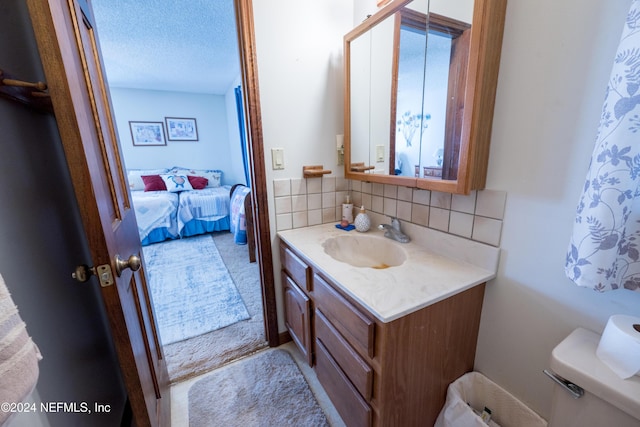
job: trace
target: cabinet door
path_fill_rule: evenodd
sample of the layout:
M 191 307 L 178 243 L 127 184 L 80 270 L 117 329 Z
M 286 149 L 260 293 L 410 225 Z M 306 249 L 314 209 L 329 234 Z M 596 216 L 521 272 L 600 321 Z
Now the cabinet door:
M 285 324 L 293 340 L 299 349 L 307 359 L 310 366 L 312 366 L 312 349 L 310 317 L 311 309 L 310 300 L 305 294 L 285 272 L 282 272 L 282 281 L 284 289 L 284 300 Z

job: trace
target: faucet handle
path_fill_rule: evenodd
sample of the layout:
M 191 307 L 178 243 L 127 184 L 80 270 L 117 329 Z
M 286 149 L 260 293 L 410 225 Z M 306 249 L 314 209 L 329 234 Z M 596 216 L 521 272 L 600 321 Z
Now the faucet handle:
M 399 231 L 400 229 L 400 221 L 398 218 L 390 216 L 391 222 L 391 226 L 397 230 Z

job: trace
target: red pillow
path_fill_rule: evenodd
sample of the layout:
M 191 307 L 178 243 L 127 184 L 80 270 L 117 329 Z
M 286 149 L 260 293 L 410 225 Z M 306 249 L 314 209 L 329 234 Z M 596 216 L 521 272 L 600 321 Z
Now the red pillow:
M 196 190 L 203 189 L 207 186 L 208 180 L 208 179 L 203 177 L 197 176 L 191 176 L 187 175 L 188 179 L 192 187 Z
M 144 183 L 144 191 L 166 191 L 167 189 L 165 183 L 159 175 L 143 175 L 141 177 Z

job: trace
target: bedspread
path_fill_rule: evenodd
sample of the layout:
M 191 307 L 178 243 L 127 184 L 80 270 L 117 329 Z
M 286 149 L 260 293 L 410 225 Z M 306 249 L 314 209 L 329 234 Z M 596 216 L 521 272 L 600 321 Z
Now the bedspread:
M 211 222 L 219 220 L 229 215 L 229 195 L 230 187 L 225 185 L 220 187 L 210 188 L 205 188 L 201 190 L 181 192 L 179 200 L 178 217 L 178 228 L 180 235 L 186 224 L 193 220 L 207 221 Z
M 169 235 L 174 238 L 178 237 L 178 228 L 176 214 L 178 206 L 178 194 L 165 191 L 151 191 L 147 192 L 139 191 L 131 191 L 132 199 L 141 240 L 145 240 L 151 231 L 158 228 L 166 228 Z
M 234 240 L 236 244 L 247 244 L 247 229 L 245 213 L 245 198 L 250 195 L 250 187 L 238 186 L 235 190 L 232 196 L 230 204 L 231 212 L 230 220 L 231 224 L 231 231 L 234 236 Z

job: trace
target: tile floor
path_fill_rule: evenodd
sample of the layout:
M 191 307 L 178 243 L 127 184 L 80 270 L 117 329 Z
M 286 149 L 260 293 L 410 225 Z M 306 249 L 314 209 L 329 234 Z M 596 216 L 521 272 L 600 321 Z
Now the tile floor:
M 313 369 L 308 366 L 301 356 L 294 343 L 290 342 L 279 347 L 281 349 L 288 351 L 292 356 L 309 384 L 312 391 L 324 411 L 329 423 L 333 427 L 342 427 L 344 424 L 322 387 L 319 383 Z M 217 371 L 215 370 L 205 374 L 171 386 L 171 427 L 185 427 L 189 426 L 188 408 L 188 394 L 189 390 L 193 384 L 207 375 Z M 218 369 L 226 369 L 224 366 Z

